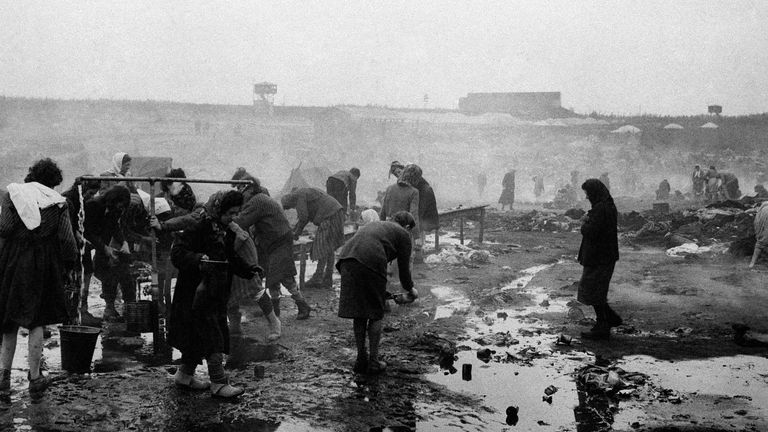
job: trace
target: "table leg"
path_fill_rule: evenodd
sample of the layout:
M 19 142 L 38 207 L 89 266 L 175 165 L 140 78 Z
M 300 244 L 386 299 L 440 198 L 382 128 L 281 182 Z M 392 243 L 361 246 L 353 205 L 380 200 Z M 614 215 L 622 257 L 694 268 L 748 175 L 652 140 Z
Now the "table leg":
M 300 257 L 299 280 L 299 290 L 304 292 L 305 285 L 306 263 L 306 259 L 307 257 L 305 245 L 302 245 L 300 249 Z
M 480 216 L 479 239 L 479 243 L 483 244 L 484 230 L 484 225 L 485 209 L 483 208 L 481 209 L 480 210 Z
M 439 244 L 439 228 L 440 230 L 439 226 L 435 231 L 435 252 L 439 252 L 440 247 Z
M 464 218 L 462 215 L 460 218 L 460 244 L 463 245 L 464 245 Z

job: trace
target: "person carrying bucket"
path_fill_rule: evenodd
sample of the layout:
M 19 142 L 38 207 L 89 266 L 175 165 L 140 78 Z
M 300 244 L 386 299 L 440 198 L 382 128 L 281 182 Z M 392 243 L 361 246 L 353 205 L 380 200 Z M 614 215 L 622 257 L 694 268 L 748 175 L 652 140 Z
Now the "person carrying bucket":
M 50 324 L 61 323 L 69 319 L 65 303 L 65 274 L 74 267 L 79 254 L 70 219 L 65 198 L 53 189 L 62 182 L 62 171 L 53 160 L 47 158 L 38 161 L 30 168 L 23 184 L 12 183 L 7 187 L 9 194 L 3 198 L 0 214 L 0 237 L 6 241 L 0 252 L 0 323 L 3 335 L 0 351 L 0 393 L 10 393 L 10 374 L 16 347 L 18 328 L 23 327 L 29 329 L 28 350 L 29 378 L 29 392 L 32 397 L 41 395 L 48 386 L 48 379 L 40 373 L 44 327 Z

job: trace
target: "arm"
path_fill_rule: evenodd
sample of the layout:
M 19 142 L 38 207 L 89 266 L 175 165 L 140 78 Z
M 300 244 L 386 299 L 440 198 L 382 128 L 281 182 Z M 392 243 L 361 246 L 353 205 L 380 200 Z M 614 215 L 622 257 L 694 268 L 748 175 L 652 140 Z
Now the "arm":
M 357 179 L 350 175 L 349 196 L 349 209 L 353 211 L 356 207 L 356 191 Z
M 64 263 L 74 263 L 79 258 L 79 249 L 73 232 L 68 209 L 64 208 L 60 213 L 58 227 L 57 231 L 60 244 L 60 249 Z
M 309 215 L 307 202 L 306 195 L 302 194 L 297 194 L 296 210 L 297 212 L 298 220 L 294 228 L 294 237 L 297 238 L 300 236 L 304 228 L 309 222 Z
M 166 221 L 161 221 L 160 224 L 163 231 L 179 231 L 183 230 L 188 229 L 197 225 L 202 219 L 201 213 L 197 211 L 193 211 L 193 212 L 172 218 Z
M 399 274 L 399 279 L 403 288 L 407 291 L 411 291 L 414 286 L 411 275 L 410 264 L 411 248 L 412 250 L 410 235 L 402 233 L 397 243 L 398 255 L 397 259 Z
M 100 236 L 100 230 L 101 226 L 105 221 L 103 215 L 98 210 L 101 208 L 93 201 L 85 203 L 84 238 L 92 244 L 95 250 L 99 251 L 103 251 L 105 245 Z
M 581 232 L 584 237 L 592 238 L 596 238 L 604 228 L 606 217 L 605 212 L 606 210 L 602 204 L 597 204 L 599 205 L 589 211 L 585 220 L 581 228 Z

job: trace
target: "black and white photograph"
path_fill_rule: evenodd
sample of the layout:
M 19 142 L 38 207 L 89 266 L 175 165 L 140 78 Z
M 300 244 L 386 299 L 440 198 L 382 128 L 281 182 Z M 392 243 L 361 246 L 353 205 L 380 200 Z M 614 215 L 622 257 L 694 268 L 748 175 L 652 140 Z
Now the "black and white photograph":
M 276 432 L 757 432 L 768 429 L 768 1 L 648 0 L 218 1 L 0 0 L 0 431 Z

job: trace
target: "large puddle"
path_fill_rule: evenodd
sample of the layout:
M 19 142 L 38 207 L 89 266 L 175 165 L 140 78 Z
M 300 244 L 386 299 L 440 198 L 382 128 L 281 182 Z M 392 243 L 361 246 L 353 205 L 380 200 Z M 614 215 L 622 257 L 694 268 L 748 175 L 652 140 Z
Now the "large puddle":
M 445 318 L 455 313 L 467 315 L 467 339 L 459 344 L 459 352 L 453 368 L 437 370 L 426 378 L 451 390 L 481 396 L 484 405 L 495 412 L 480 411 L 471 417 L 444 409 L 435 410 L 427 402 L 419 406 L 425 419 L 418 429 L 449 431 L 480 430 L 539 430 L 546 431 L 579 430 L 611 430 L 612 425 L 622 430 L 629 429 L 632 424 L 645 424 L 653 420 L 642 403 L 631 399 L 615 402 L 609 419 L 599 416 L 599 409 L 579 391 L 572 375 L 575 370 L 595 362 L 594 354 L 578 349 L 578 341 L 569 339 L 575 345 L 567 350 L 556 346 L 559 336 L 548 324 L 537 317 L 548 312 L 564 313 L 570 310 L 566 303 L 572 298 L 550 298 L 545 289 L 531 284 L 537 274 L 557 264 L 547 264 L 529 268 L 520 272 L 520 277 L 503 287 L 502 291 L 512 290 L 523 298 L 529 299 L 528 303 L 480 317 L 468 313 L 472 303 L 458 290 L 447 287 L 434 287 L 431 292 L 441 301 L 436 310 L 435 319 Z M 768 358 L 745 356 L 672 362 L 660 360 L 647 356 L 624 357 L 618 364 L 623 370 L 640 372 L 649 376 L 654 385 L 682 394 L 689 394 L 709 400 L 713 398 L 738 399 L 752 417 L 766 418 L 768 408 Z M 509 347 L 477 343 L 478 338 L 493 336 L 513 342 Z M 508 407 L 517 407 L 517 418 L 507 418 Z M 550 401 L 545 394 L 549 385 L 557 388 Z M 491 358 L 479 358 L 479 351 L 490 348 Z M 469 367 L 471 374 L 464 373 Z

